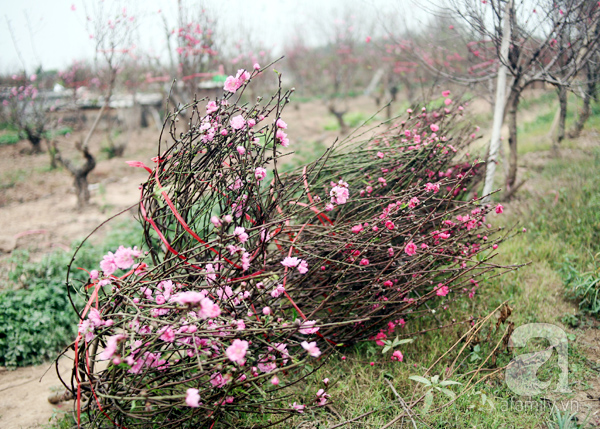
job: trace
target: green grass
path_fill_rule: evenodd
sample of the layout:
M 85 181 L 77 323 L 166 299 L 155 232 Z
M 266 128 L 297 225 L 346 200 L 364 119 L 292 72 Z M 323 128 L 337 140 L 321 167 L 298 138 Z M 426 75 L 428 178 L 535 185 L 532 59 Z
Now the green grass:
M 547 105 L 548 103 L 556 101 L 557 97 L 556 91 L 551 90 L 544 92 L 541 96 L 537 97 L 532 97 L 524 98 L 520 101 L 519 106 L 519 111 L 526 111 L 536 107 L 543 106 Z
M 549 91 L 536 98 L 530 98 L 522 100 L 519 105 L 519 112 L 523 112 L 529 109 L 537 109 L 541 112 L 532 120 L 528 121 L 523 121 L 518 117 L 518 137 L 519 141 L 518 154 L 521 155 L 532 152 L 546 151 L 552 148 L 552 136 L 550 133 L 556 114 L 558 107 L 558 99 L 555 91 Z M 576 122 L 582 105 L 582 99 L 570 93 L 568 97 L 568 104 L 566 120 L 566 132 L 568 133 L 570 129 Z M 595 129 L 600 128 L 600 103 L 592 102 L 591 109 L 591 114 L 586 124 L 586 129 Z M 560 144 L 564 147 L 573 148 L 577 143 L 567 138 Z
M 73 128 L 69 127 L 62 127 L 55 130 L 52 130 L 47 132 L 45 137 L 49 139 L 59 136 L 64 136 L 73 132 Z
M 11 125 L 6 123 L 1 123 L 0 128 L 0 146 L 14 145 L 20 141 L 24 138 L 15 127 Z M 73 132 L 73 129 L 69 127 L 63 127 L 58 129 L 49 131 L 45 133 L 44 138 L 49 139 L 54 138 L 58 136 L 63 136 Z
M 18 131 L 16 127 L 10 122 L 0 122 L 0 131 Z
M 17 143 L 21 140 L 18 133 L 10 131 L 0 134 L 0 146 L 2 146 L 13 145 Z

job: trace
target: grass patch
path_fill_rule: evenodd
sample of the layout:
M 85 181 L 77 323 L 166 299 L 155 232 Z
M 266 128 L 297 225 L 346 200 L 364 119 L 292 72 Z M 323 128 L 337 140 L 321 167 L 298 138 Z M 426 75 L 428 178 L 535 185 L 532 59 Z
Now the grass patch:
M 540 106 L 544 106 L 557 100 L 557 95 L 556 91 L 546 91 L 538 97 L 529 97 L 521 99 L 518 109 L 521 111 L 531 110 L 533 108 Z
M 560 253 L 553 255 L 553 267 L 559 274 L 566 288 L 568 297 L 578 302 L 579 308 L 582 313 L 596 317 L 600 315 L 600 273 L 598 261 L 600 254 L 600 195 L 597 189 L 597 184 L 600 179 L 600 150 L 595 148 L 578 162 L 561 159 L 550 162 L 543 173 L 545 179 L 554 186 L 542 200 L 536 212 L 536 221 L 533 232 L 537 236 L 543 235 L 551 237 L 552 241 L 561 249 Z
M 69 127 L 62 127 L 55 130 L 48 131 L 45 136 L 45 138 L 50 139 L 60 136 L 64 136 L 73 132 L 73 128 Z
M 8 132 L 0 134 L 0 146 L 14 145 L 15 144 L 19 142 L 20 140 L 19 134 L 15 132 Z
M 519 123 L 518 128 L 518 136 L 519 142 L 518 153 L 521 155 L 532 152 L 545 151 L 552 149 L 552 141 L 554 137 L 550 132 L 556 117 L 558 106 L 558 99 L 555 91 L 549 91 L 536 98 L 523 99 L 520 103 L 519 112 L 530 109 L 539 109 L 540 113 L 536 118 L 531 121 Z M 565 129 L 567 134 L 571 128 L 577 121 L 582 104 L 582 99 L 569 92 Z M 591 107 L 591 113 L 585 128 L 592 129 L 600 128 L 600 103 L 592 102 Z M 577 144 L 567 138 L 560 144 L 564 147 L 573 147 Z M 558 130 L 554 130 L 555 135 Z

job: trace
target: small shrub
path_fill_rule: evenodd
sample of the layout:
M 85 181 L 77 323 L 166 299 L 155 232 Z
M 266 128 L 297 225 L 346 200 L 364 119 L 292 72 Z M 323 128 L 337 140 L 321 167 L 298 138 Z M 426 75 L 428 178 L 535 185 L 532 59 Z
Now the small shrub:
M 597 270 L 586 272 L 581 272 L 567 259 L 560 268 L 560 272 L 564 280 L 567 296 L 579 302 L 579 308 L 582 313 L 596 317 L 600 317 L 600 277 Z M 569 319 L 570 323 L 575 323 L 573 319 Z
M 64 285 L 53 281 L 38 282 L 29 289 L 12 290 L 0 293 L 0 365 L 11 367 L 33 365 L 54 357 L 59 349 L 72 341 L 73 336 L 76 332 L 76 325 L 77 317 L 70 304 Z
M 70 253 L 58 251 L 46 256 L 39 262 L 31 261 L 27 251 L 16 251 L 7 262 L 13 266 L 8 273 L 8 284 L 3 285 L 0 294 L 0 365 L 11 367 L 33 365 L 55 357 L 57 352 L 72 341 L 77 331 L 78 316 L 69 299 L 69 292 L 75 305 L 80 307 L 83 301 L 78 294 L 80 286 L 88 277 L 86 272 L 75 269 L 72 274 L 73 283 L 67 288 L 65 280 L 68 266 L 71 259 Z M 78 254 L 74 267 L 85 267 L 94 264 L 108 248 L 113 247 L 115 242 L 126 242 L 134 234 L 139 233 L 139 227 L 136 223 L 125 222 L 118 225 L 107 237 L 104 244 L 98 246 L 86 245 Z
M 19 142 L 20 140 L 18 133 L 3 133 L 5 134 L 0 134 L 0 146 L 9 145 L 13 145 Z

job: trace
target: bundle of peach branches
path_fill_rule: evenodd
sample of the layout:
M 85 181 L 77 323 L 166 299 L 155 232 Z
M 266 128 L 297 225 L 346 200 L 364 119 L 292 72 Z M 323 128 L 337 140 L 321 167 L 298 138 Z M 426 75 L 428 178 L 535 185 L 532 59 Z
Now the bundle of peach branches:
M 105 256 L 83 290 L 89 304 L 82 310 L 73 376 L 67 384 L 77 399 L 77 415 L 91 427 L 267 427 L 329 401 L 326 382 L 317 392 L 306 393 L 301 382 L 342 346 L 370 338 L 378 341 L 419 317 L 430 318 L 433 308 L 449 308 L 454 301 L 472 294 L 485 283 L 485 279 L 506 269 L 491 263 L 498 243 L 505 237 L 487 223 L 490 209 L 471 193 L 478 180 L 479 162 L 469 161 L 466 150 L 472 138 L 459 109 L 425 110 L 364 139 L 352 138 L 328 150 L 323 157 L 291 174 L 279 174 L 282 157 L 293 149 L 282 112 L 292 92 L 279 88 L 269 100 L 244 103 L 244 90 L 261 70 L 258 66 L 252 73 L 242 70 L 225 81 L 225 96 L 214 101 L 198 100 L 173 112 L 164 124 L 172 144 L 162 151 L 166 135 L 161 134 L 158 154 L 151 168 L 137 161 L 129 164 L 147 169 L 149 177 L 142 187 L 139 216 L 144 228 L 144 244 L 140 249 L 122 246 Z M 183 119 L 189 124 L 184 133 L 176 128 Z

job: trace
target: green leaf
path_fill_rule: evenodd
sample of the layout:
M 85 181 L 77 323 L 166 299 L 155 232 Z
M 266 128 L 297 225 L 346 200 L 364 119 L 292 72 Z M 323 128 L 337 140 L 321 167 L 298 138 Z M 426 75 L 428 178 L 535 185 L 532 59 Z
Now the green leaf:
M 415 340 L 411 339 L 405 339 L 401 340 L 395 339 L 394 342 L 394 347 L 404 344 L 411 343 Z
M 445 380 L 441 382 L 440 381 L 440 386 L 445 386 L 443 387 L 450 385 L 462 385 L 462 383 L 456 381 L 450 380 Z
M 424 401 L 423 414 L 426 414 L 431 407 L 431 406 L 433 402 L 433 395 L 432 390 L 428 390 L 426 394 L 425 395 Z
M 421 376 L 416 376 L 416 375 L 414 376 L 410 376 L 408 377 L 409 379 L 426 385 L 427 386 L 431 386 L 431 382 L 428 379 Z
M 438 383 L 439 379 L 439 375 L 436 375 L 431 378 L 431 383 L 436 384 Z
M 444 388 L 438 388 L 439 390 L 451 399 L 455 399 L 456 398 L 456 394 L 452 391 L 448 389 Z

